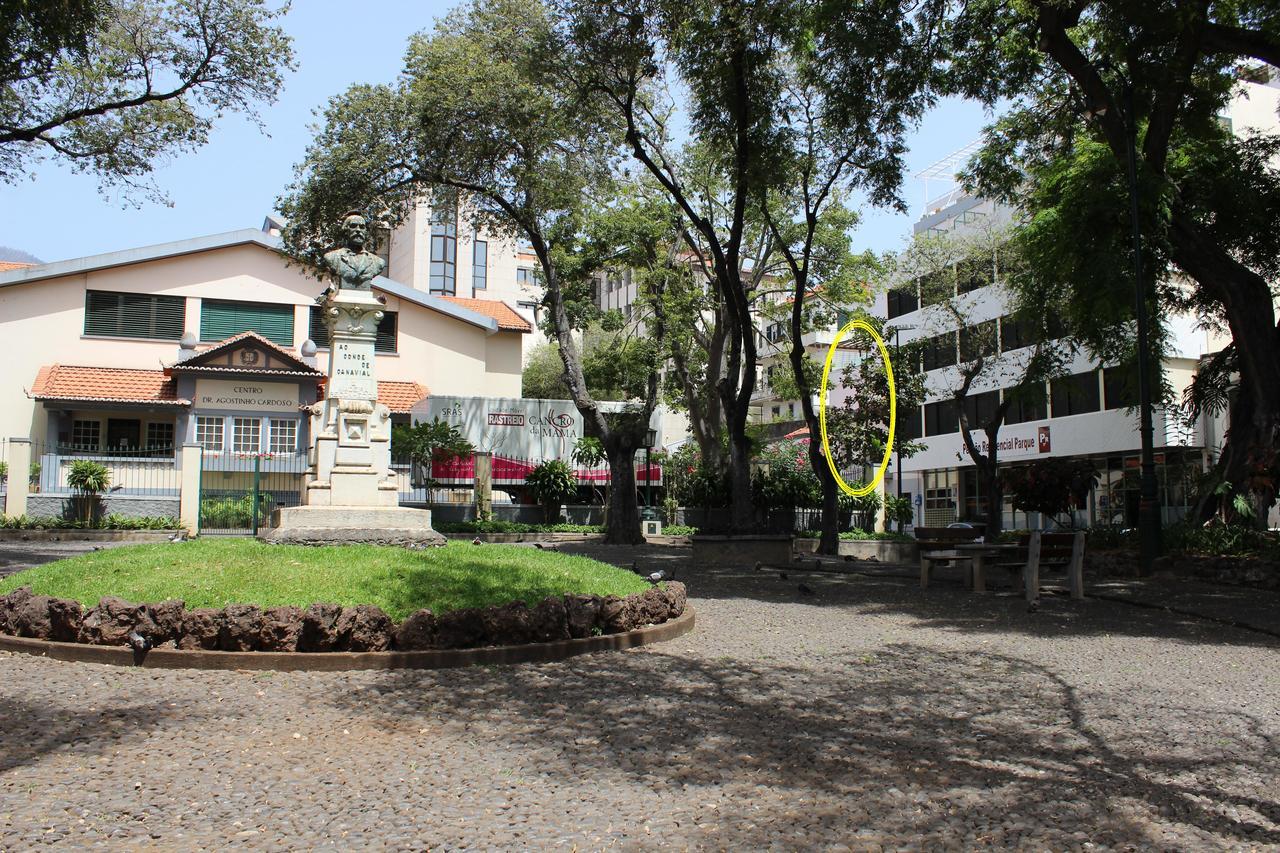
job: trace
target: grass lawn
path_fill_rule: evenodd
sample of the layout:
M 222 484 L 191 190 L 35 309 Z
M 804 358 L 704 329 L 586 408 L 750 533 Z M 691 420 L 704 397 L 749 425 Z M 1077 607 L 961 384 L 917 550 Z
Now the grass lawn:
M 104 595 L 115 595 L 134 602 L 156 602 L 167 599 L 183 599 L 188 608 L 223 606 L 232 603 L 303 606 L 318 602 L 377 605 L 396 621 L 423 607 L 437 612 L 523 600 L 531 605 L 549 595 L 575 593 L 624 595 L 645 590 L 648 584 L 632 572 L 586 558 L 509 545 L 450 542 L 444 547 L 421 551 L 365 545 L 318 547 L 265 544 L 249 539 L 205 538 L 183 543 L 146 544 L 112 548 L 38 566 L 0 580 L 0 595 L 29 584 L 35 593 L 78 600 L 92 606 Z

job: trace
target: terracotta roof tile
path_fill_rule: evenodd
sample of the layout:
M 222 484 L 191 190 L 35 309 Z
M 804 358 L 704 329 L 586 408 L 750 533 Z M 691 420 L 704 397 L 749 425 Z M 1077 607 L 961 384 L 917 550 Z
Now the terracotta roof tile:
M 429 392 L 427 388 L 419 383 L 398 381 L 378 381 L 378 402 L 385 404 L 394 413 L 400 414 L 407 413 L 419 402 L 428 396 Z
M 34 399 L 110 402 L 126 402 L 180 405 L 190 405 L 190 401 L 177 397 L 175 380 L 159 370 L 145 370 L 64 365 L 55 364 L 40 368 L 29 395 Z
M 524 332 L 533 332 L 532 326 L 527 320 L 503 301 L 447 296 L 440 296 L 440 298 L 497 320 L 500 329 Z

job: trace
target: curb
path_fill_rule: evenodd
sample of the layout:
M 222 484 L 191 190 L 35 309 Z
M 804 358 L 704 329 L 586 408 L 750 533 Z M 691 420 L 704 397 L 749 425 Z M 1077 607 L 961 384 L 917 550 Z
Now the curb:
M 505 665 L 535 662 L 551 662 L 582 654 L 627 649 L 670 640 L 691 632 L 695 626 L 695 613 L 686 605 L 685 613 L 673 620 L 627 632 L 544 643 L 459 649 L 379 652 L 238 652 L 156 649 L 139 656 L 130 648 L 49 641 L 0 635 L 0 651 L 21 653 L 64 661 L 169 669 L 309 671 L 323 672 L 404 669 L 440 669 L 479 665 Z
M 129 542 L 133 543 L 166 542 L 180 531 L 173 529 L 148 531 L 140 530 L 103 530 L 68 528 L 35 528 L 31 529 L 10 529 L 0 530 L 0 543 L 24 542 L 31 543 L 60 542 Z

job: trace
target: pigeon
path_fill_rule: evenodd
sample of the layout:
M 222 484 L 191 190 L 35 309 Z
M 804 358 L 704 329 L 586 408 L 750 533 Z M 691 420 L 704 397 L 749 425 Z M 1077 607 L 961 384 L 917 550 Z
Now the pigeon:
M 803 583 L 799 583 L 797 588 L 799 592 L 803 595 L 813 595 L 815 594 L 814 590 L 805 584 Z
M 476 536 L 478 537 L 474 537 L 471 544 L 475 545 L 479 545 L 484 544 L 480 537 Z
M 130 632 L 127 637 L 128 644 L 138 653 L 145 653 L 152 648 L 150 639 L 135 630 Z
M 667 579 L 668 577 L 666 572 L 661 570 L 652 573 L 646 576 L 646 580 L 653 584 L 656 584 Z
M 170 537 L 168 541 L 171 542 L 185 542 L 187 537 L 185 530 L 179 530 Z

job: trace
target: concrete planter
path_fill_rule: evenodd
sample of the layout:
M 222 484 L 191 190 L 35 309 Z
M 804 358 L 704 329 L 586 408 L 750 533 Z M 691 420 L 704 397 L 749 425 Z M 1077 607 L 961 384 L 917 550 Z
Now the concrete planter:
M 786 534 L 746 534 L 742 535 L 699 535 L 691 537 L 692 547 L 692 558 L 695 565 L 724 567 L 729 566 L 751 566 L 758 562 L 773 565 L 786 565 L 791 561 L 793 536 Z
M 58 529 L 0 530 L 0 542 L 104 542 L 157 542 L 168 541 L 178 530 L 89 530 L 73 529 Z
M 918 545 L 914 542 L 902 542 L 883 540 L 840 540 L 838 552 L 840 556 L 849 556 L 859 560 L 872 560 L 891 563 L 914 563 L 918 561 Z M 799 554 L 812 554 L 817 552 L 819 539 L 796 539 L 793 550 Z

